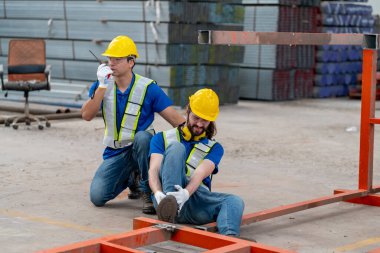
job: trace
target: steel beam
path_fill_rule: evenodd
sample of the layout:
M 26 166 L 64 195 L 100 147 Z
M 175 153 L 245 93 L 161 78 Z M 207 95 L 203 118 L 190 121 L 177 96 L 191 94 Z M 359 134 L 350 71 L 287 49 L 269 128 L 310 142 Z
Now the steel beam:
M 198 33 L 198 43 L 201 44 L 224 45 L 291 45 L 289 46 L 298 45 L 360 45 L 364 48 L 377 49 L 379 48 L 379 34 L 349 34 L 311 33 L 276 32 L 264 32 L 242 31 L 222 31 L 200 30 Z
M 296 203 L 277 207 L 253 213 L 249 214 L 243 215 L 242 220 L 242 225 L 247 225 L 256 222 L 261 221 L 296 212 L 313 208 L 337 202 L 363 197 L 368 195 L 368 191 L 362 190 L 350 190 L 335 195 L 322 197 L 306 201 Z M 203 225 L 208 231 L 216 231 L 216 222 Z
M 373 177 L 373 166 L 374 132 L 374 124 L 370 121 L 374 122 L 375 112 L 376 90 L 377 50 L 365 49 L 363 51 L 362 90 L 361 109 L 360 143 L 359 160 L 359 189 L 371 190 Z

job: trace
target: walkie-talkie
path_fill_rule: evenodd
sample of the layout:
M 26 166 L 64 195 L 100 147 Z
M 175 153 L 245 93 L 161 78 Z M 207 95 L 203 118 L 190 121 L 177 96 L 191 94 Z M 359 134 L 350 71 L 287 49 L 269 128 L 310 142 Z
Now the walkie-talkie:
M 104 63 L 90 50 L 89 51 L 99 63 L 100 65 Z M 95 94 L 95 90 L 91 96 L 91 99 L 93 99 Z

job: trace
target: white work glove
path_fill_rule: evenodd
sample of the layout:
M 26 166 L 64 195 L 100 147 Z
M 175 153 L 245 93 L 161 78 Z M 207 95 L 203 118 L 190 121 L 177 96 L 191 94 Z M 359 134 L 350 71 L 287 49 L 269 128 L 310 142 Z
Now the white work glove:
M 154 194 L 155 200 L 156 198 L 157 206 L 161 201 L 161 200 L 165 198 L 166 196 L 162 191 L 158 191 Z
M 112 85 L 114 84 L 114 80 L 112 74 L 113 73 L 109 66 L 108 66 L 105 64 L 100 64 L 97 71 L 98 82 L 99 80 L 99 86 L 97 87 L 103 88 L 107 88 L 108 85 Z
M 179 206 L 179 211 L 180 211 L 185 203 L 189 198 L 189 193 L 187 189 L 183 189 L 180 185 L 176 185 L 174 186 L 177 191 L 178 192 L 168 192 L 167 195 L 171 195 L 175 197 Z

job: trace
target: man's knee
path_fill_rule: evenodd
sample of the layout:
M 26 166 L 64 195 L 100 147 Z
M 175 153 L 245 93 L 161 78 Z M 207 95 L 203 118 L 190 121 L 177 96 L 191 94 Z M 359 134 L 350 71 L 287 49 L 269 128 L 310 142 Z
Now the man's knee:
M 140 131 L 136 133 L 134 139 L 134 144 L 137 145 L 144 146 L 148 146 L 148 148 L 152 137 L 152 134 L 146 131 Z
M 238 196 L 234 195 L 230 195 L 227 197 L 228 205 L 231 206 L 232 206 L 239 210 L 241 210 L 242 213 L 243 211 L 245 206 L 244 201 Z
M 93 204 L 98 207 L 104 206 L 106 202 L 104 196 L 103 191 L 99 190 L 95 188 L 91 188 L 90 191 L 90 199 Z
M 174 151 L 174 152 L 178 152 L 179 155 L 183 154 L 183 156 L 186 152 L 185 146 L 182 143 L 178 142 L 173 142 L 169 144 L 166 150 L 166 153 L 170 153 Z

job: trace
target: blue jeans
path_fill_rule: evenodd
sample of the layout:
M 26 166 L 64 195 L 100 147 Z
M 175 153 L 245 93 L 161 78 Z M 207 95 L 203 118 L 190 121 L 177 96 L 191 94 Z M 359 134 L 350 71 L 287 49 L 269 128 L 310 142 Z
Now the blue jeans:
M 218 230 L 220 234 L 229 235 L 240 235 L 240 230 L 241 220 L 244 208 L 244 203 L 242 199 L 236 195 L 221 193 L 211 192 L 205 187 L 201 185 L 190 197 L 181 210 L 177 218 L 177 222 L 191 224 L 200 225 L 216 221 Z M 164 158 L 160 170 L 160 179 L 164 193 L 176 191 L 174 185 L 178 184 L 185 188 L 188 182 L 186 175 L 186 167 L 185 162 L 187 158 L 185 148 L 180 142 L 174 142 L 169 145 L 164 154 Z M 156 206 L 156 202 L 154 198 L 154 202 Z
M 96 206 L 103 206 L 108 201 L 113 199 L 129 186 L 134 181 L 130 178 L 132 171 L 139 170 L 141 176 L 140 187 L 143 192 L 150 193 L 151 191 L 149 187 L 148 176 L 149 163 L 148 158 L 150 143 L 152 136 L 149 132 L 141 131 L 136 134 L 132 145 L 120 154 L 105 160 L 103 162 L 97 170 L 90 187 L 90 198 L 92 203 Z

